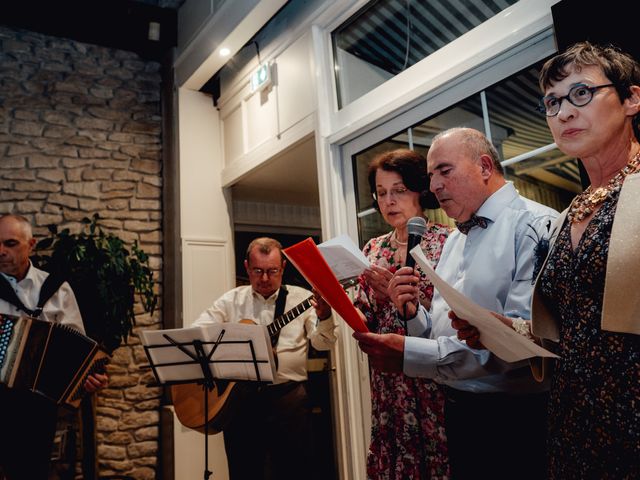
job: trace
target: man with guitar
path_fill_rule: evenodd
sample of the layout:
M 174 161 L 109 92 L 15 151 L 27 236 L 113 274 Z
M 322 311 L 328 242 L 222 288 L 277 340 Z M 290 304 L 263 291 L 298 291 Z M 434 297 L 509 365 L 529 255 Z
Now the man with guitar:
M 244 263 L 251 285 L 237 287 L 224 294 L 195 321 L 193 325 L 223 322 L 240 322 L 248 319 L 258 324 L 275 326 L 269 329 L 278 364 L 275 382 L 242 400 L 235 414 L 223 431 L 231 480 L 290 479 L 298 478 L 311 467 L 313 451 L 310 414 L 306 389 L 308 341 L 318 350 L 329 350 L 335 342 L 337 326 L 330 307 L 320 296 L 300 287 L 282 285 L 282 277 L 286 263 L 282 254 L 282 245 L 275 239 L 264 237 L 253 240 L 248 247 Z
M 26 315 L 46 321 L 64 324 L 84 334 L 84 327 L 75 296 L 69 284 L 33 266 L 29 258 L 35 243 L 30 222 L 23 216 L 8 214 L 0 217 L 0 314 L 19 316 Z M 0 436 L 0 478 L 4 476 L 9 480 L 47 480 L 50 459 L 57 418 L 57 406 L 45 397 L 25 389 L 12 389 L 0 384 L 0 425 L 3 432 Z M 89 376 L 83 387 L 88 392 L 93 392 L 107 385 L 108 378 L 106 374 L 95 373 Z

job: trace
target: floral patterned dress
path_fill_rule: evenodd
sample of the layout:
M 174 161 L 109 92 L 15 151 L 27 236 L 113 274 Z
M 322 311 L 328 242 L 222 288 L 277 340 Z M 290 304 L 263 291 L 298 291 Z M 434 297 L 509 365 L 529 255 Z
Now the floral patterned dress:
M 367 461 L 367 475 L 369 480 L 449 479 L 448 453 L 444 425 L 444 400 L 442 387 L 430 380 L 407 377 L 403 374 L 387 373 L 371 370 L 370 375 L 372 402 L 372 422 L 371 441 Z M 355 304 L 366 316 L 369 328 L 372 332 L 406 334 L 404 327 L 397 319 L 396 309 L 390 299 L 379 301 L 370 286 L 361 278 Z M 393 272 L 403 266 L 394 260 L 396 249 L 391 243 L 391 233 L 369 240 L 363 251 L 371 263 L 388 269 Z M 446 226 L 430 223 L 420 243 L 427 258 L 435 265 L 439 260 L 443 245 L 450 231 Z M 420 301 L 429 303 L 433 295 L 433 286 L 422 276 Z
M 549 438 L 550 478 L 555 480 L 590 479 L 640 479 L 640 336 L 601 330 L 601 317 L 609 242 L 619 191 L 611 195 L 592 218 L 574 251 L 572 247 L 569 222 L 562 228 L 541 279 L 541 291 L 546 303 L 559 320 L 560 333 L 559 354 L 562 358 L 556 364 L 552 382 L 549 417 Z M 630 285 L 630 294 L 637 295 L 637 285 Z

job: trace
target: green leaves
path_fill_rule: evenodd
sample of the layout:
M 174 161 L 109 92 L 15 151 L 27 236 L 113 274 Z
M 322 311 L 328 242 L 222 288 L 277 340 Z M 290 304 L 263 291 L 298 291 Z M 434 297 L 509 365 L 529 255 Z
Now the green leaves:
M 32 259 L 35 265 L 47 271 L 61 273 L 72 286 L 78 302 L 87 334 L 103 345 L 109 351 L 113 351 L 130 334 L 135 321 L 135 295 L 137 294 L 145 311 L 152 315 L 158 302 L 154 290 L 153 272 L 149 266 L 149 257 L 135 241 L 130 252 L 120 238 L 110 233 L 104 233 L 99 225 L 99 214 L 94 214 L 92 218 L 85 218 L 81 221 L 85 226 L 84 231 L 72 235 L 67 228 L 59 232 L 56 225 L 48 226 L 50 236 L 39 241 L 36 246 L 36 254 Z

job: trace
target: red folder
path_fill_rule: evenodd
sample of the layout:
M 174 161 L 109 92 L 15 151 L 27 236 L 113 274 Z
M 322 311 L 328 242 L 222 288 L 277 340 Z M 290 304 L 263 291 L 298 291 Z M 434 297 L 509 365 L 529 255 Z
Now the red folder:
M 314 242 L 312 238 L 308 238 L 292 246 L 282 250 L 291 262 L 312 286 L 347 323 L 355 331 L 368 333 L 368 329 L 341 285 Z

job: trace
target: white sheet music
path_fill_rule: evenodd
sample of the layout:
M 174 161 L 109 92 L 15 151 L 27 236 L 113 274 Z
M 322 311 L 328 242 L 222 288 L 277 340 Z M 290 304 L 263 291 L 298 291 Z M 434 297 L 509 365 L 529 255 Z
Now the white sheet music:
M 359 276 L 364 270 L 370 266 L 369 262 L 360 249 L 359 249 L 348 235 L 343 234 L 318 245 L 318 248 L 339 281 Z
M 458 317 L 466 319 L 479 330 L 482 342 L 490 351 L 503 360 L 509 362 L 514 362 L 537 356 L 546 357 L 558 357 L 556 355 L 543 348 L 507 326 L 492 315 L 490 311 L 478 305 L 455 289 L 441 278 L 431 267 L 420 246 L 416 246 L 410 252 L 424 273 Z
M 165 333 L 176 342 L 186 344 L 196 339 L 202 339 L 201 329 L 197 327 L 190 328 L 159 330 L 146 330 L 140 331 L 140 337 L 143 345 L 154 347 L 147 350 L 150 362 L 156 367 L 155 371 L 159 382 L 199 379 L 203 376 L 201 366 L 195 363 L 192 358 L 172 344 L 164 337 Z M 195 355 L 195 348 L 191 345 L 182 345 L 185 349 Z
M 214 378 L 234 380 L 258 380 L 253 359 L 252 347 L 258 366 L 259 380 L 263 382 L 273 382 L 275 375 L 275 363 L 267 326 L 232 323 L 220 323 L 180 329 L 148 330 L 140 332 L 141 340 L 160 383 L 196 381 L 203 378 L 202 368 L 189 354 L 196 356 L 196 350 L 193 344 L 194 340 L 202 340 L 204 353 L 209 357 L 212 349 L 216 348 L 210 357 L 209 370 Z M 180 344 L 181 348 L 174 345 L 167 337 Z M 221 340 L 217 347 L 214 342 Z
M 274 357 L 269 334 L 266 325 L 256 325 L 236 323 L 223 323 L 203 326 L 206 341 L 215 342 L 220 334 L 224 329 L 223 342 L 217 348 L 212 358 L 215 362 L 211 364 L 213 377 L 237 380 L 257 380 L 251 347 L 253 347 L 257 361 L 268 361 L 258 364 L 258 369 L 260 381 L 273 382 L 276 373 Z M 213 346 L 208 345 L 207 354 Z

